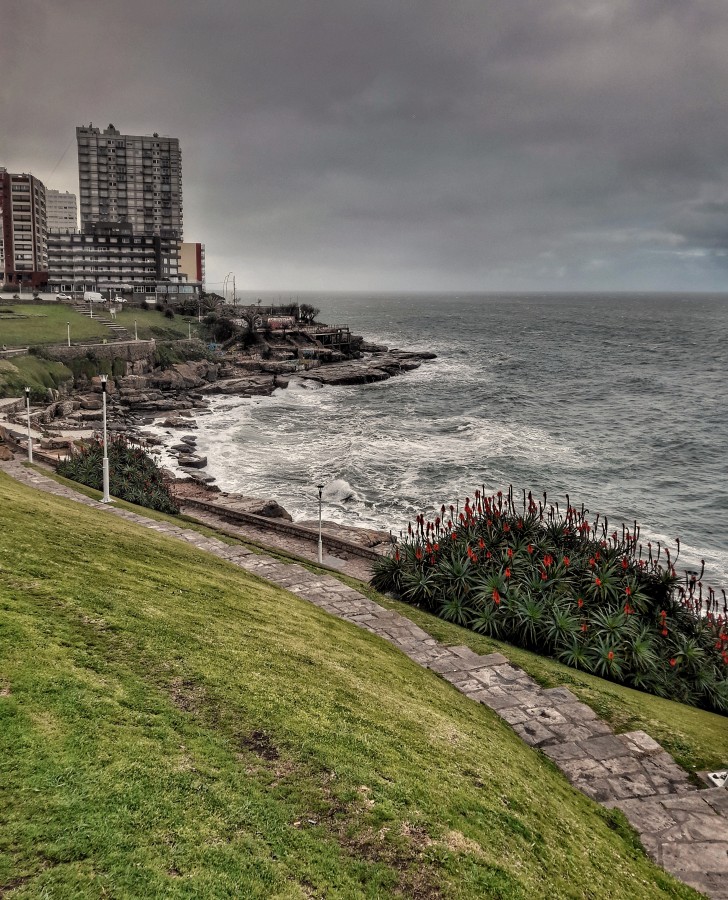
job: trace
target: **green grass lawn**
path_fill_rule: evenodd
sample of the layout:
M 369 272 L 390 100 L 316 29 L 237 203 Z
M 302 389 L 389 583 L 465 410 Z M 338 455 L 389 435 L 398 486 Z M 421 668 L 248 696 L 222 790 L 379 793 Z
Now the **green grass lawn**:
M 72 306 L 61 303 L 54 304 L 32 305 L 17 304 L 0 306 L 0 310 L 12 309 L 12 313 L 0 312 L 0 345 L 4 344 L 8 347 L 24 347 L 67 342 L 67 321 L 71 326 L 71 342 L 108 338 L 109 332 L 108 328 L 74 310 Z
M 196 317 L 185 317 L 177 315 L 172 319 L 166 318 L 163 313 L 153 309 L 128 308 L 128 303 L 126 308 L 117 314 L 116 321 L 128 329 L 130 334 L 134 335 L 134 321 L 136 320 L 138 337 L 144 340 L 153 339 L 162 339 L 173 340 L 188 337 L 188 322 L 191 327 L 191 333 L 193 338 L 197 336 L 199 331 L 199 325 Z
M 12 348 L 67 342 L 67 321 L 71 326 L 71 342 L 110 339 L 110 332 L 107 327 L 75 311 L 71 305 L 61 303 L 37 305 L 0 304 L 0 310 L 13 310 L 9 313 L 0 311 L 0 344 Z M 153 309 L 129 308 L 117 313 L 116 321 L 127 329 L 133 337 L 136 319 L 138 337 L 143 340 L 152 339 L 173 340 L 188 337 L 188 318 L 177 315 L 172 319 L 167 319 L 162 312 Z M 189 317 L 193 337 L 197 336 L 200 327 L 196 317 Z M 96 305 L 94 313 L 108 318 L 108 309 L 104 306 Z
M 0 476 L 0 896 L 71 898 L 303 898 L 307 897 L 608 898 L 697 897 L 647 860 L 619 813 L 607 812 L 572 789 L 549 761 L 523 744 L 505 724 L 379 639 L 196 549 L 87 508 L 31 490 Z
M 728 718 L 631 689 L 568 667 L 556 661 L 500 641 L 481 636 L 469 630 L 447 622 L 431 614 L 381 594 L 368 585 L 333 570 L 323 569 L 308 561 L 247 541 L 236 541 L 256 550 L 262 550 L 276 558 L 293 560 L 313 571 L 326 571 L 388 608 L 393 609 L 414 621 L 444 644 L 455 646 L 465 645 L 480 653 L 501 652 L 545 687 L 566 686 L 584 702 L 590 706 L 619 733 L 642 729 L 660 742 L 687 771 L 699 771 L 725 767 L 728 762 Z M 217 532 L 187 516 L 173 517 L 116 500 L 117 505 L 150 517 L 189 527 L 227 542 L 236 540 L 225 533 Z M 42 469 L 44 474 L 89 496 L 100 499 L 101 493 Z

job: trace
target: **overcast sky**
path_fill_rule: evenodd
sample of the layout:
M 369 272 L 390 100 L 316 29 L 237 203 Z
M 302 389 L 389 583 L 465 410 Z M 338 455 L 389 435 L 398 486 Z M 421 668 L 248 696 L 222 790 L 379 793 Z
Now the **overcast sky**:
M 728 290 L 728 2 L 721 0 L 199 0 L 3 0 L 0 24 L 0 164 L 13 171 L 31 171 L 51 187 L 78 192 L 75 125 L 114 125 L 124 133 L 161 133 L 179 137 L 182 146 L 185 239 L 205 242 L 210 285 L 234 271 L 238 288 L 285 290 Z

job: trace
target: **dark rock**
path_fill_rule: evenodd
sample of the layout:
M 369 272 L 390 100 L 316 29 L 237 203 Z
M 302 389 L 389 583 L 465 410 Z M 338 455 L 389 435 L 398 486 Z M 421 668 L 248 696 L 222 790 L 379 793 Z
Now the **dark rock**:
M 269 395 L 274 388 L 274 376 L 266 374 L 256 375 L 239 378 L 222 379 L 201 389 L 201 393 L 210 394 L 241 395 L 245 396 L 258 395 Z
M 180 455 L 179 460 L 179 464 L 181 468 L 192 468 L 197 469 L 207 467 L 207 457 L 201 457 L 189 455 Z
M 258 515 L 269 518 L 276 518 L 293 521 L 292 516 L 276 501 L 270 498 L 258 498 L 235 495 L 229 495 L 223 500 L 217 500 L 215 505 L 225 509 Z

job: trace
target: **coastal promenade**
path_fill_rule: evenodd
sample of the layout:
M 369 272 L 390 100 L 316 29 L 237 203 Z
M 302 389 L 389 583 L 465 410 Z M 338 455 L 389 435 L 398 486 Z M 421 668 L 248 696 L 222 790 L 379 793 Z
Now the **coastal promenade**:
M 445 646 L 404 616 L 383 607 L 331 575 L 309 571 L 299 564 L 282 561 L 239 545 L 232 545 L 177 524 L 158 521 L 135 512 L 100 503 L 14 460 L 0 463 L 0 470 L 24 484 L 113 515 L 215 555 L 294 594 L 328 612 L 386 640 L 418 664 L 438 674 L 465 696 L 494 710 L 526 743 L 548 756 L 576 788 L 605 807 L 621 809 L 637 831 L 647 853 L 670 873 L 714 900 L 728 900 L 728 790 L 721 788 L 698 790 L 666 751 L 645 732 L 637 731 L 618 735 L 565 687 L 544 689 L 499 652 L 481 656 L 466 647 Z

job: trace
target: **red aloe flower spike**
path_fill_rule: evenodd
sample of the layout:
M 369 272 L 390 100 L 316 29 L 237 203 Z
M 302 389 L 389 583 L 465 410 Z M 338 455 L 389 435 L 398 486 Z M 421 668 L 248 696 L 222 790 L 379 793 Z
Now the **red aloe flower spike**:
M 584 602 L 582 598 L 580 596 L 577 601 L 578 608 L 582 608 L 584 604 Z
M 610 650 L 608 653 L 608 658 L 611 662 L 614 658 L 614 652 Z

